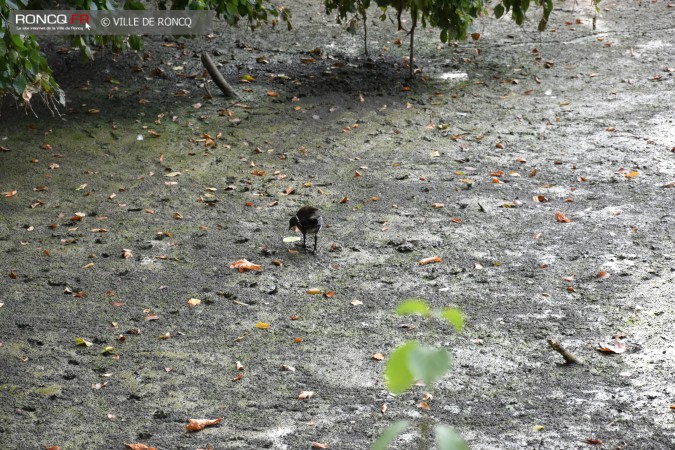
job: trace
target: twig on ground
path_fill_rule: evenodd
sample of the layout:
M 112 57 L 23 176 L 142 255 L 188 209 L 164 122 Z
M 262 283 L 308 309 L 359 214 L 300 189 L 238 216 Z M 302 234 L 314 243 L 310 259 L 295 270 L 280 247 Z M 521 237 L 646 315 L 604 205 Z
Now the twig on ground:
M 576 356 L 567 350 L 561 345 L 559 341 L 551 339 L 546 339 L 550 347 L 561 355 L 564 359 L 567 364 L 579 364 L 582 362 Z

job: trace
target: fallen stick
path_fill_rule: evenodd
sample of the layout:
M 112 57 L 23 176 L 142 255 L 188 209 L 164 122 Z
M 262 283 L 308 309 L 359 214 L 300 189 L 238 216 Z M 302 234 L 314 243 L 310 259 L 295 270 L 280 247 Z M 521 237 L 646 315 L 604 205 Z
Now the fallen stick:
M 566 364 L 573 364 L 577 363 L 580 364 L 581 362 L 576 356 L 567 350 L 561 345 L 559 341 L 551 339 L 547 339 L 548 344 L 552 349 L 560 354 L 564 359 Z
M 215 83 L 220 89 L 226 97 L 233 97 L 238 99 L 242 98 L 238 94 L 230 85 L 225 79 L 218 69 L 213 61 L 207 52 L 202 52 L 201 57 L 201 61 Z

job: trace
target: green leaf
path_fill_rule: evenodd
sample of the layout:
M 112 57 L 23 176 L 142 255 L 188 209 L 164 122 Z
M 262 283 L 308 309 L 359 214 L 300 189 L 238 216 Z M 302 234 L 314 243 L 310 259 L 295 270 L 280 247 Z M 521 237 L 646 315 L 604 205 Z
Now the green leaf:
M 114 347 L 110 346 L 105 346 L 101 352 L 101 354 L 109 354 L 114 352 L 115 351 Z
M 500 3 L 499 5 L 495 6 L 494 10 L 494 14 L 495 18 L 499 19 L 500 18 L 504 15 L 505 11 L 505 10 L 502 4 Z
M 440 424 L 435 427 L 436 445 L 437 450 L 468 450 L 468 446 L 459 434 L 452 428 L 446 425 Z
M 409 426 L 409 422 L 404 420 L 396 422 L 387 428 L 373 444 L 371 447 L 371 450 L 386 450 L 392 441 L 403 431 Z
M 410 298 L 405 300 L 398 306 L 396 310 L 396 314 L 401 315 L 419 314 L 427 318 L 430 314 L 430 309 L 425 300 L 417 298 Z
M 446 374 L 450 367 L 451 363 L 449 354 L 445 349 L 441 348 L 437 349 L 433 347 L 423 346 L 417 346 L 410 351 L 408 358 L 409 368 L 414 379 L 420 379 L 424 382 L 426 386 L 431 386 L 436 381 Z
M 410 341 L 396 348 L 392 353 L 386 365 L 385 372 L 385 379 L 388 389 L 395 394 L 400 394 L 409 388 L 415 381 L 415 379 L 410 369 L 410 354 L 420 346 L 416 341 Z
M 462 332 L 464 325 L 464 318 L 463 314 L 460 309 L 452 308 L 444 308 L 441 313 L 441 317 L 445 319 L 454 327 L 457 332 Z

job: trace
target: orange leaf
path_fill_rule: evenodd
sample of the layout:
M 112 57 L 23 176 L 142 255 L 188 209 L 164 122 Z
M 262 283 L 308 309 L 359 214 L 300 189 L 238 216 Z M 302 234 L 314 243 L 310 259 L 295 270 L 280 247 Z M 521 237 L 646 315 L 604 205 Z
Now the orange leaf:
M 573 222 L 565 216 L 562 212 L 558 211 L 556 211 L 554 216 L 555 216 L 556 221 L 564 223 L 568 223 Z
M 540 203 L 547 202 L 550 200 L 545 196 L 543 195 L 538 195 L 533 197 L 533 201 Z
M 493 177 L 491 181 L 493 182 L 491 183 L 498 184 L 503 184 L 503 183 L 499 178 Z
M 590 445 L 602 445 L 603 441 L 599 439 L 587 439 L 583 441 L 583 442 Z
M 292 315 L 288 318 L 293 321 L 301 319 L 300 318 L 300 316 L 298 315 Z
M 157 450 L 157 448 L 156 447 L 152 447 L 145 444 L 135 443 L 137 444 L 124 444 L 128 449 L 133 450 Z
M 626 343 L 619 337 L 615 337 L 613 342 L 606 344 L 597 346 L 597 350 L 601 352 L 608 353 L 620 354 L 626 352 Z
M 382 353 L 376 353 L 372 355 L 372 359 L 377 360 L 375 361 L 380 361 L 384 360 L 385 357 L 384 356 Z
M 261 265 L 258 265 L 248 261 L 245 259 L 241 259 L 231 263 L 229 267 L 232 268 L 238 268 L 239 272 L 251 271 L 252 270 L 262 271 L 263 269 Z
M 314 442 L 313 444 L 312 442 L 312 447 L 310 448 L 317 449 L 327 449 L 329 448 L 329 444 L 325 443 Z
M 297 336 L 294 340 L 294 344 L 295 343 L 297 344 L 302 342 L 303 340 L 302 338 L 298 337 Z
M 14 197 L 17 194 L 17 190 L 12 190 L 14 191 L 9 191 L 0 193 L 0 195 L 2 195 L 8 198 Z
M 219 417 L 221 418 L 211 420 L 209 419 L 188 419 L 189 423 L 184 427 L 188 431 L 198 431 L 204 429 L 205 427 L 219 424 L 225 417 Z
M 267 94 L 267 96 L 272 97 L 278 97 L 279 94 L 277 92 L 273 91 L 268 91 Z
M 494 146 L 499 149 L 504 149 L 504 144 L 500 142 L 499 142 Z
M 625 177 L 628 178 L 634 178 L 638 176 L 639 174 L 639 172 L 635 170 L 629 173 L 625 174 Z
M 265 322 L 259 322 L 256 324 L 256 328 L 262 329 L 266 329 L 270 328 L 270 324 Z
M 601 279 L 606 279 L 610 277 L 610 275 L 608 272 L 604 271 L 600 271 L 597 273 L 597 277 Z
M 345 196 L 345 197 L 342 198 L 339 202 L 339 203 L 343 204 L 348 202 L 349 200 L 349 198 Z
M 410 86 L 406 85 L 405 84 L 402 88 L 403 93 L 404 92 L 408 92 L 412 90 L 412 88 Z
M 423 260 L 418 261 L 418 265 L 424 265 L 432 263 L 438 263 L 442 262 L 442 259 L 438 256 L 433 256 L 435 257 L 430 257 L 422 259 Z
M 489 174 L 494 177 L 499 177 L 503 176 L 505 172 L 500 170 L 498 171 L 494 171 Z
M 316 288 L 313 288 L 306 290 L 306 293 L 312 295 L 317 295 L 322 293 L 321 289 Z
M 327 298 L 333 298 L 335 294 L 333 290 L 322 293 L 324 294 L 322 295 Z
M 245 375 L 242 373 L 240 373 L 232 379 L 232 382 L 236 382 L 244 378 Z
M 462 221 L 462 219 L 458 217 L 454 217 L 450 219 L 451 222 L 456 223 L 461 223 Z

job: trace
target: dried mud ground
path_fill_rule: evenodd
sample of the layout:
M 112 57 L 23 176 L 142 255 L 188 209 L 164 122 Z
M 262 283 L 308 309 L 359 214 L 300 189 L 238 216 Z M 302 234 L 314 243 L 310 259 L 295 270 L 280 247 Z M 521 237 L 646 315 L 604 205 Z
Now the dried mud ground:
M 591 30 L 592 11 L 569 1 L 557 4 L 548 33 L 534 32 L 536 19 L 521 29 L 505 21 L 480 20 L 476 25 L 482 39 L 453 46 L 439 45 L 435 32 L 419 33 L 417 65 L 423 70 L 405 91 L 404 35 L 387 22 L 370 24 L 371 62 L 361 55 L 360 39 L 343 32 L 315 3 L 293 2 L 295 31 L 262 29 L 254 34 L 223 28 L 210 39 L 168 41 L 149 37 L 142 57 L 118 57 L 102 50 L 94 62 L 81 65 L 61 40 L 44 43 L 70 102 L 60 117 L 38 108 L 38 118 L 4 101 L 0 122 L 0 178 L 0 191 L 18 193 L 0 199 L 0 448 L 120 449 L 137 441 L 163 449 L 304 449 L 319 441 L 335 449 L 366 449 L 386 426 L 396 420 L 452 424 L 473 449 L 675 449 L 674 251 L 674 188 L 663 187 L 675 179 L 675 74 L 675 8 L 671 2 L 603 1 L 596 31 Z M 370 358 L 410 339 L 449 349 L 454 361 L 452 371 L 435 386 L 429 412 L 418 408 L 423 387 L 394 398 L 383 385 L 383 363 Z M 304 203 L 321 207 L 328 225 L 319 236 L 319 254 L 290 252 L 288 219 Z M 396 304 L 412 296 L 427 299 L 434 307 L 457 306 L 466 314 L 466 328 L 460 335 L 438 320 L 394 316 Z M 210 49 L 244 98 L 236 105 L 203 89 L 198 51 Z M 595 348 L 616 334 L 627 336 L 624 354 L 601 354 Z M 545 339 L 558 339 L 584 362 L 568 367 Z M 183 430 L 188 418 L 222 418 L 222 424 L 193 434 Z M 417 448 L 418 428 L 410 428 L 391 448 Z M 241 257 L 263 266 L 263 271 L 240 273 L 228 265 Z M 310 287 L 335 292 L 332 298 L 305 294 Z M 467 73 L 466 80 L 442 80 L 442 73 Z M 419 259 L 439 255 L 441 263 L 420 266 Z M 244 73 L 256 78 L 251 84 L 236 83 Z M 313 399 L 297 400 L 300 391 L 314 391 Z M 91 347 L 75 346 L 79 337 L 94 343 Z M 236 360 L 246 366 L 237 382 Z M 572 222 L 556 222 L 557 210 Z

